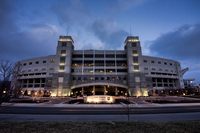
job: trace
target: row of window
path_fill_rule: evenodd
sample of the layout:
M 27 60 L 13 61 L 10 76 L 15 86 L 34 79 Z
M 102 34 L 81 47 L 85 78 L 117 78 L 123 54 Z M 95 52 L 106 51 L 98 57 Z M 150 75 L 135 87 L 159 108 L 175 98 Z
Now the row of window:
M 102 69 L 94 69 L 96 70 L 90 69 L 84 69 L 83 72 L 86 73 L 93 73 L 95 70 L 95 73 L 104 73 L 104 72 L 108 73 L 119 72 L 117 73 L 122 72 L 124 72 L 122 73 L 127 72 L 127 69 L 116 69 L 118 70 L 112 69 L 104 69 L 106 70 Z M 82 71 L 82 69 L 72 69 L 72 72 L 77 72 L 81 73 Z
M 92 80 L 114 80 L 112 81 L 117 80 L 125 80 L 128 78 L 124 77 L 74 77 L 71 79 L 75 81 L 76 80 L 81 80 L 85 81 Z
M 165 73 L 153 72 L 150 73 L 153 75 L 164 75 L 173 76 L 177 76 L 177 74 Z
M 157 62 L 159 64 L 169 65 L 172 66 L 174 64 L 170 63 L 164 62 L 163 63 L 160 61 Z M 154 60 L 151 60 L 151 63 L 154 64 L 156 62 Z M 143 60 L 144 64 L 145 63 L 149 62 L 147 60 Z
M 32 71 L 36 72 L 40 70 L 38 69 L 33 69 L 35 70 L 30 69 L 28 70 L 27 71 L 28 72 L 32 72 Z M 42 68 L 41 71 L 46 71 L 46 68 Z M 49 68 L 50 71 L 53 71 L 55 69 L 53 68 Z M 21 71 L 24 73 L 26 72 L 26 70 Z
M 28 74 L 21 74 L 18 76 L 33 76 L 38 75 L 36 76 L 41 75 L 46 75 L 46 73 L 30 73 Z
M 36 64 L 40 64 L 41 63 L 46 64 L 48 62 L 46 60 L 42 60 L 44 61 L 39 61 L 31 62 L 23 63 L 23 66 Z M 54 63 L 55 62 L 54 59 L 50 59 L 49 63 L 50 61 L 50 63 Z
M 72 58 L 84 58 L 82 57 L 87 58 L 115 58 L 115 54 L 105 54 L 105 57 L 104 54 L 74 54 L 73 53 Z M 126 54 L 116 54 L 116 58 L 126 58 Z
M 162 71 L 169 72 L 169 71 L 173 73 L 175 71 L 171 70 L 171 71 L 167 69 L 164 70 L 160 68 L 159 67 L 158 71 Z M 150 70 L 155 71 L 156 71 L 156 68 L 153 68 Z M 144 69 L 145 70 L 149 70 L 146 66 Z

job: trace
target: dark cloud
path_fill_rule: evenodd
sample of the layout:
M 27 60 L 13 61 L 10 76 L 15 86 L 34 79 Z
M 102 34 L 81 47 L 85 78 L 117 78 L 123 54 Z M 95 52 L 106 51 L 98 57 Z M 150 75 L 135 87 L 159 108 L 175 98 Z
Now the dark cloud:
M 150 51 L 156 55 L 158 56 L 167 57 L 173 59 L 179 60 L 181 63 L 183 67 L 189 67 L 190 70 L 185 74 L 185 77 L 188 78 L 196 78 L 198 82 L 200 82 L 200 78 L 199 73 L 200 64 L 199 57 L 200 59 L 200 54 L 199 49 L 200 51 L 200 24 L 195 24 L 193 25 L 185 25 L 173 31 L 162 35 L 152 42 L 150 46 Z
M 13 1 L 7 0 L 0 0 L 0 34 L 4 34 L 4 32 L 12 32 L 16 30 L 17 28 L 16 24 L 13 22 L 16 18 L 18 16 L 14 15 L 14 10 L 16 10 L 16 8 L 11 2 Z
M 32 26 L 35 27 L 30 31 L 17 32 L 10 34 L 5 34 L 10 36 L 4 37 L 6 36 L 0 36 L 1 43 L 0 48 L 0 52 L 1 58 L 8 58 L 12 60 L 17 60 L 27 58 L 44 55 L 50 54 L 54 54 L 55 49 L 56 45 L 56 40 L 58 36 L 56 32 L 51 26 L 45 25 L 36 25 Z
M 97 20 L 91 25 L 91 29 L 92 31 L 101 41 L 105 43 L 106 47 L 106 48 L 111 49 L 118 47 L 122 45 L 123 45 L 123 43 L 125 39 L 125 37 L 129 34 L 126 31 L 122 30 L 118 27 L 117 27 L 116 23 L 115 23 L 112 21 L 101 20 Z
M 26 30 L 22 30 L 20 26 L 17 25 L 19 15 L 18 12 L 18 8 L 16 7 L 14 2 L 9 0 L 1 0 L 0 3 L 0 19 L 1 17 L 0 26 L 0 59 L 10 60 L 14 61 L 19 60 L 25 58 L 34 57 L 36 56 L 49 54 L 54 52 L 51 47 L 55 48 L 56 44 L 55 45 L 52 43 L 56 43 L 57 35 L 56 29 L 52 26 L 47 24 L 38 23 L 30 25 L 26 24 L 27 29 Z
M 89 11 L 88 11 L 80 0 L 69 0 L 67 1 L 61 1 L 63 2 L 58 1 L 57 3 L 51 7 L 53 12 L 56 16 L 61 26 L 63 26 L 63 27 L 68 29 L 65 30 L 70 30 L 67 28 L 69 28 L 73 25 L 82 25 L 86 23 L 90 20 Z
M 200 24 L 197 24 L 193 25 L 185 25 L 181 27 L 176 30 L 162 35 L 154 41 L 152 43 L 150 47 L 150 50 L 154 52 L 156 55 L 160 55 L 168 57 L 173 58 L 184 60 L 190 59 L 195 60 L 200 58 L 200 51 L 199 53 L 200 45 Z

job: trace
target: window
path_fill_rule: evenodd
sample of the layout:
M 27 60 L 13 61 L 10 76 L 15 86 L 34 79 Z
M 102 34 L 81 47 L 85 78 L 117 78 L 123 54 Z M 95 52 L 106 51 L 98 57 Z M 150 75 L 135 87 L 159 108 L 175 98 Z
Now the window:
M 136 47 L 138 45 L 135 43 L 131 43 L 132 48 L 133 47 Z
M 60 68 L 59 66 L 60 70 L 64 70 L 65 68 L 65 66 L 60 66 Z
M 22 65 L 26 66 L 28 64 L 25 63 Z
M 62 42 L 61 45 L 62 47 L 66 47 L 67 46 L 67 42 Z
M 96 53 L 95 58 L 104 58 L 104 55 L 102 54 L 97 54 Z
M 165 65 L 167 65 L 167 62 L 164 62 Z
M 54 59 L 50 59 L 50 63 L 54 63 L 55 62 Z
M 50 71 L 54 70 L 54 68 L 49 68 Z
M 132 54 L 138 54 L 138 51 L 136 50 L 131 51 L 134 53 Z
M 148 70 L 147 66 L 146 68 L 145 66 L 144 70 Z
M 142 61 L 145 63 L 147 63 L 147 60 Z
M 138 63 L 138 57 L 133 57 L 133 61 L 134 63 Z
M 134 70 L 139 70 L 139 65 L 134 65 Z
M 106 58 L 114 58 L 116 56 L 113 54 L 106 54 Z
M 161 64 L 161 61 L 158 61 L 158 64 Z
M 155 63 L 156 62 L 152 60 L 151 63 Z
M 43 63 L 45 64 L 46 62 L 44 59 Z
M 39 61 L 36 61 L 35 64 L 39 64 Z
M 151 69 L 154 71 L 157 69 L 153 68 Z
M 172 66 L 172 63 L 170 63 L 170 66 Z
M 29 62 L 29 65 L 32 65 L 32 62 Z
M 61 54 L 66 54 L 66 50 L 61 50 Z
M 65 57 L 60 57 L 60 63 L 65 63 Z

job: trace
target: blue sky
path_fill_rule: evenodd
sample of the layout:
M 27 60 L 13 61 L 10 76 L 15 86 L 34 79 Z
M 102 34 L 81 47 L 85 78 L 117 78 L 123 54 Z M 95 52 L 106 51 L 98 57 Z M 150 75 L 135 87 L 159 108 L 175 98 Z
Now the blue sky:
M 59 35 L 72 35 L 75 41 L 75 48 L 80 49 L 123 49 L 123 41 L 127 35 L 136 35 L 140 37 L 141 43 L 143 50 L 143 54 L 147 55 L 158 56 L 179 60 L 183 67 L 189 67 L 190 71 L 184 76 L 187 78 L 195 78 L 200 82 L 200 60 L 199 62 L 200 54 L 200 0 L 1 0 L 0 3 L 0 54 L 0 59 L 12 60 L 13 61 L 34 57 L 55 54 L 57 42 Z

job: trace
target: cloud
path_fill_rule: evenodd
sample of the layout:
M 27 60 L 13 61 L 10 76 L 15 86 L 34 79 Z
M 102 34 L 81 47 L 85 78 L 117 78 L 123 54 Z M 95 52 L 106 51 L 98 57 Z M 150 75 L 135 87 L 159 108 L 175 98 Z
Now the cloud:
M 151 52 L 155 55 L 175 59 L 180 61 L 183 67 L 189 67 L 190 71 L 186 73 L 185 77 L 188 78 L 196 78 L 199 83 L 200 81 L 199 71 L 200 65 L 200 60 L 199 62 L 200 55 L 200 51 L 199 53 L 200 47 L 200 24 L 195 24 L 193 25 L 186 25 L 182 26 L 175 30 L 171 32 L 166 33 L 157 38 L 156 40 L 152 41 L 150 47 L 149 47 Z
M 12 3 L 12 1 L 8 0 L 1 0 L 0 3 L 0 20 L 1 18 L 0 25 L 0 34 L 3 34 L 5 32 L 12 32 L 16 30 L 17 28 L 16 24 L 13 22 L 14 20 L 17 16 L 14 15 L 14 10 L 16 10 L 16 8 Z
M 156 55 L 160 55 L 173 58 L 184 60 L 198 60 L 200 57 L 200 51 L 199 53 L 200 45 L 200 24 L 197 24 L 193 25 L 185 25 L 177 29 L 176 30 L 162 35 L 152 42 L 151 47 L 150 45 L 150 50 L 156 54 Z
M 100 20 L 96 20 L 96 22 L 95 20 L 91 26 L 91 30 L 94 34 L 95 35 L 104 43 L 105 43 L 106 46 L 105 47 L 109 49 L 114 49 L 118 47 L 122 47 L 120 46 L 124 44 L 123 43 L 125 39 L 125 38 L 128 34 L 127 32 L 119 28 L 115 22 L 113 21 Z
M 82 25 L 88 22 L 90 18 L 89 12 L 85 7 L 80 0 L 69 0 L 67 1 L 57 2 L 56 4 L 51 7 L 53 12 L 56 16 L 61 26 L 62 26 L 68 30 L 70 29 L 67 29 L 75 25 Z
M 0 48 L 1 58 L 9 58 L 13 60 L 19 60 L 17 59 L 27 58 L 31 57 L 44 55 L 49 54 L 54 54 L 55 49 L 56 45 L 57 33 L 54 28 L 48 25 L 34 25 L 34 26 L 33 30 L 20 32 L 17 32 L 10 34 L 7 33 L 6 35 L 10 35 L 8 37 L 0 36 L 1 43 Z

